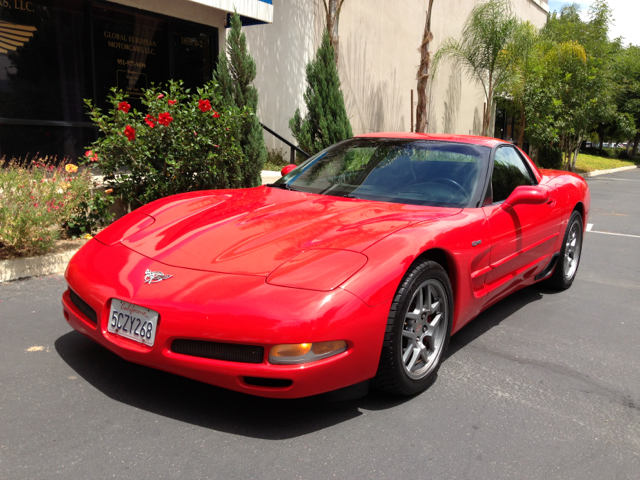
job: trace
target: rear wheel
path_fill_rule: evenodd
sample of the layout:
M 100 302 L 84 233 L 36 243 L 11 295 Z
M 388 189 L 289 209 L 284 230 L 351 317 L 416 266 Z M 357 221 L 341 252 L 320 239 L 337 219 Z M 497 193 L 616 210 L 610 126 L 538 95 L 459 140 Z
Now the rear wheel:
M 425 389 L 434 381 L 444 353 L 449 342 L 453 312 L 453 297 L 450 281 L 444 269 L 438 263 L 431 261 L 424 261 L 409 269 L 398 289 L 391 307 L 377 374 L 373 381 L 374 386 L 392 393 L 404 395 L 412 395 Z
M 574 211 L 569 220 L 563 241 L 559 259 L 553 274 L 548 281 L 549 285 L 562 290 L 567 289 L 571 286 L 576 276 L 580 260 L 581 254 L 583 235 L 583 224 L 582 217 L 578 211 Z

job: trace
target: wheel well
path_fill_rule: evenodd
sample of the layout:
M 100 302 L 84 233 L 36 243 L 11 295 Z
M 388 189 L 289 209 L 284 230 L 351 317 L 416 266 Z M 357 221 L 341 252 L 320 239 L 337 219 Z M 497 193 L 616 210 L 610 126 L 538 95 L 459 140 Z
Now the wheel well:
M 573 211 L 578 211 L 580 214 L 584 222 L 585 215 L 584 208 L 584 204 L 583 206 L 582 202 L 578 202 L 574 208 Z
M 456 270 L 454 267 L 454 262 L 444 250 L 438 248 L 434 248 L 424 252 L 416 259 L 414 263 L 424 260 L 431 260 L 441 265 L 444 269 L 449 277 L 454 295 L 454 299 L 457 295 L 457 283 Z

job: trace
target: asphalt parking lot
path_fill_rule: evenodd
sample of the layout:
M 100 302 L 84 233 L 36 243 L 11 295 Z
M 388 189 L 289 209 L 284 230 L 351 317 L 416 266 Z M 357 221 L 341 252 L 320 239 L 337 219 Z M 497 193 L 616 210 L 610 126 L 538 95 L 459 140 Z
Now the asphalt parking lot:
M 0 284 L 0 478 L 90 479 L 95 478 L 248 478 L 271 479 L 305 478 L 502 478 L 533 479 L 640 478 L 640 173 L 639 169 L 589 179 L 592 201 L 591 231 L 586 234 L 579 274 L 572 288 L 559 294 L 540 285 L 524 289 L 486 311 L 455 336 L 434 386 L 414 398 L 397 398 L 374 392 L 362 399 L 337 404 L 306 400 L 280 401 L 249 397 L 126 362 L 69 328 L 63 317 L 59 299 L 66 285 L 60 276 Z

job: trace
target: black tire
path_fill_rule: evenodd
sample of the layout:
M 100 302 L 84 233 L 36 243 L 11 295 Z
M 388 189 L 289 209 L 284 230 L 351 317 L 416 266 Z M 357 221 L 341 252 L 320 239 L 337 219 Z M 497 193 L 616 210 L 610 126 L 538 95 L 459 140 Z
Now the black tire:
M 572 285 L 577 273 L 581 256 L 582 242 L 584 233 L 582 215 L 577 211 L 573 211 L 568 223 L 563 240 L 559 258 L 552 276 L 547 280 L 547 284 L 552 287 L 561 290 L 566 290 Z M 577 244 L 572 256 L 567 254 L 567 250 L 570 236 L 574 227 L 577 234 Z M 569 268 L 569 265 L 577 253 L 577 259 L 574 268 Z
M 372 382 L 374 387 L 394 394 L 405 395 L 413 395 L 426 389 L 434 382 L 444 354 L 449 344 L 453 314 L 453 294 L 448 275 L 440 264 L 432 261 L 424 260 L 411 267 L 405 275 L 399 286 L 390 309 L 378 370 Z M 423 304 L 430 303 L 429 309 L 431 313 L 422 314 L 421 320 L 408 320 L 407 315 L 419 316 L 417 306 L 418 299 L 423 300 Z M 403 359 L 403 347 L 405 354 L 411 349 L 411 357 L 416 354 L 417 362 L 413 360 L 414 368 L 422 362 L 424 371 L 411 371 L 412 358 L 409 358 L 409 366 Z M 415 328 L 424 333 L 422 337 L 427 335 L 429 327 L 433 327 L 432 336 L 419 341 L 407 338 Z M 437 341 L 439 350 L 433 349 L 433 357 L 427 361 L 428 352 L 424 357 L 416 353 L 420 347 L 429 352 L 430 344 Z M 428 298 L 439 299 L 442 316 L 437 320 L 437 308 L 432 308 L 431 302 L 424 302 L 425 292 Z M 413 311 L 409 313 L 409 307 L 414 307 Z M 423 289 L 422 294 L 417 289 Z M 433 305 L 439 305 L 437 300 Z

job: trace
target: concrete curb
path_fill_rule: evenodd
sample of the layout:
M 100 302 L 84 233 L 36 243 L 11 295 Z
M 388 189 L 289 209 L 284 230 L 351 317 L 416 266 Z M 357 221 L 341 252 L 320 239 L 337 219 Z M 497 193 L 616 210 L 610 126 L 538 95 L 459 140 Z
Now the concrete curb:
M 629 166 L 616 168 L 612 169 L 602 170 L 597 170 L 580 174 L 584 178 L 588 178 L 597 176 L 607 174 L 635 169 L 640 168 L 640 165 L 633 166 Z
M 69 261 L 79 249 L 76 249 L 63 252 L 36 257 L 20 258 L 0 261 L 0 283 L 31 277 L 63 274 Z

